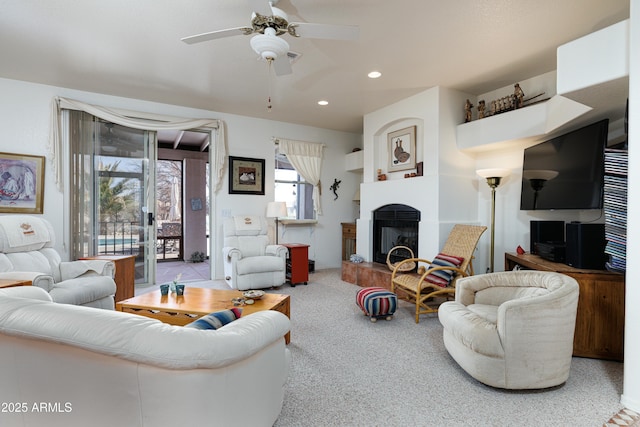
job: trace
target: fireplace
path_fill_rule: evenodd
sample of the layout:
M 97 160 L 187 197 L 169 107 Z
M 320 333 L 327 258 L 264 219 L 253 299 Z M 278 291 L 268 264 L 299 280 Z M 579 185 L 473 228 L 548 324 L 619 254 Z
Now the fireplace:
M 418 226 L 420 219 L 420 211 L 406 205 L 398 204 L 389 204 L 376 209 L 373 213 L 373 262 L 386 264 L 387 255 L 392 248 L 396 246 L 405 246 L 411 248 L 415 256 L 418 257 Z M 394 253 L 390 259 L 392 263 L 408 257 L 408 254 Z

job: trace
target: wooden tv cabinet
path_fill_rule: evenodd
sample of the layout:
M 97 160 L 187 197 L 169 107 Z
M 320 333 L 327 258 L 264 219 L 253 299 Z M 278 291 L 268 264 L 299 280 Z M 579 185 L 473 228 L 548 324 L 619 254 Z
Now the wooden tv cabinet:
M 579 284 L 580 291 L 575 330 L 573 355 L 575 356 L 622 361 L 624 346 L 625 274 L 601 270 L 591 270 L 579 269 L 560 263 L 548 261 L 536 255 L 528 254 L 519 255 L 514 253 L 505 253 L 505 270 L 512 270 L 517 265 L 524 269 L 559 272 L 574 278 Z

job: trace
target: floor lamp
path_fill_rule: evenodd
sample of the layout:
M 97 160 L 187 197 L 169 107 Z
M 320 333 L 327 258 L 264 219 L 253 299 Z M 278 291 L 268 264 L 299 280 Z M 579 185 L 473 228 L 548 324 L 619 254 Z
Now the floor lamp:
M 501 169 L 496 168 L 492 169 L 485 169 L 477 170 L 476 173 L 480 176 L 486 179 L 487 183 L 491 189 L 491 230 L 490 253 L 490 272 L 494 272 L 494 257 L 495 235 L 495 194 L 496 188 L 500 185 L 501 179 L 509 175 L 511 171 L 508 169 Z
M 275 227 L 276 240 L 276 244 L 278 244 L 278 221 L 279 217 L 287 217 L 287 208 L 285 202 L 268 202 L 266 216 L 269 218 L 275 218 L 275 222 L 276 228 Z

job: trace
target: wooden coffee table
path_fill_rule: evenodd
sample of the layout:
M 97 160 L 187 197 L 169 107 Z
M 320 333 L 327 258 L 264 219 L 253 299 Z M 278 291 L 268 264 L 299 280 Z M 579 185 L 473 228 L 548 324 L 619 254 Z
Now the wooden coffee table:
M 6 279 L 0 279 L 0 288 L 10 287 L 21 286 L 31 286 L 32 282 L 29 280 Z
M 159 290 L 154 291 L 118 302 L 116 302 L 116 310 L 145 316 L 157 319 L 169 324 L 183 326 L 209 313 L 234 307 L 232 299 L 242 297 L 242 291 L 230 290 L 219 290 L 186 286 L 183 297 L 172 293 L 163 297 Z M 254 304 L 241 306 L 243 316 L 260 311 L 269 310 L 279 311 L 290 318 L 290 299 L 289 295 L 266 293 L 260 300 L 255 300 Z M 286 344 L 290 343 L 290 332 L 285 335 Z

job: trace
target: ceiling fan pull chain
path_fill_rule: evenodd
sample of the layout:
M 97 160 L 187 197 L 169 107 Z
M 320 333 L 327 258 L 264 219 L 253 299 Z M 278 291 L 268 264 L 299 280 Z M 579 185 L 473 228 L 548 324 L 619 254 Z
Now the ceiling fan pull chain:
M 271 74 L 273 58 L 267 58 L 268 72 L 268 92 L 267 107 L 267 111 L 270 112 L 272 111 L 271 94 Z

